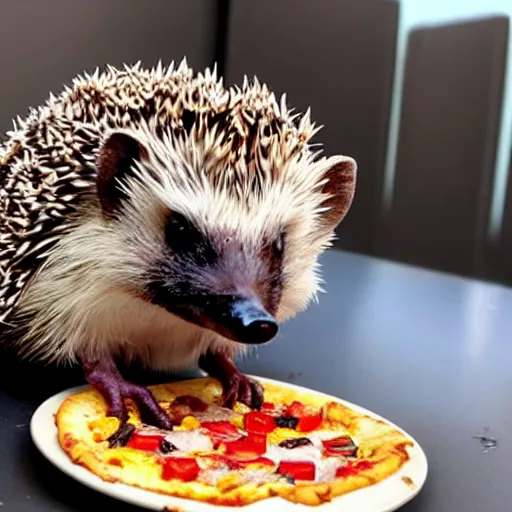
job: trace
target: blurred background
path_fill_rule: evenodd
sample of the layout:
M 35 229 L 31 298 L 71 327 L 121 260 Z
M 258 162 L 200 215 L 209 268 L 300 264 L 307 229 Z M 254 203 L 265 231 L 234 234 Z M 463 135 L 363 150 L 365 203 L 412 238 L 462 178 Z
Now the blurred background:
M 510 30 L 511 0 L 99 0 L 2 0 L 0 22 L 0 131 L 11 129 L 12 119 L 45 101 L 50 91 L 57 93 L 78 74 L 108 63 L 117 66 L 141 60 L 144 66 L 153 67 L 161 58 L 164 64 L 186 57 L 197 70 L 216 62 L 227 83 L 240 82 L 244 74 L 256 75 L 280 94 L 286 91 L 289 104 L 301 110 L 311 106 L 314 120 L 326 127 L 318 134 L 327 154 L 342 152 L 355 157 L 359 165 L 358 187 L 352 210 L 339 230 L 337 248 L 466 276 L 512 284 L 512 182 L 509 178 L 512 137 Z

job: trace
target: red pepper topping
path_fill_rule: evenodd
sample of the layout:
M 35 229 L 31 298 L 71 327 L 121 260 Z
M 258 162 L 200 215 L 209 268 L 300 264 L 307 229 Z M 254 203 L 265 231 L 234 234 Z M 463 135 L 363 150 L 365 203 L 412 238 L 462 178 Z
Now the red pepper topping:
M 309 461 L 282 461 L 279 465 L 278 469 L 278 473 L 291 476 L 295 480 L 299 480 L 310 481 L 315 479 L 316 468 L 314 463 Z
M 367 470 L 372 468 L 374 464 L 372 462 L 365 460 L 361 460 L 357 462 L 356 461 L 355 466 L 358 471 L 362 471 Z
M 299 421 L 296 430 L 300 432 L 311 432 L 317 429 L 321 425 L 322 421 L 322 414 L 314 414 L 312 415 L 305 415 L 299 418 Z
M 295 429 L 300 432 L 310 432 L 316 429 L 321 425 L 322 419 L 322 414 L 320 413 L 312 412 L 307 409 L 305 405 L 297 401 L 293 401 L 287 408 L 283 416 L 298 418 L 298 423 Z
M 349 436 L 341 436 L 334 439 L 325 440 L 322 442 L 324 449 L 325 454 L 329 456 L 329 455 L 354 456 L 357 451 L 357 447 L 353 441 Z
M 199 473 L 200 468 L 196 460 L 192 458 L 167 457 L 163 462 L 162 477 L 165 480 L 177 479 L 186 482 L 196 479 Z
M 230 455 L 235 456 L 238 460 L 242 459 L 249 460 L 257 457 L 265 453 L 267 448 L 266 435 L 253 433 L 241 439 L 229 442 L 225 444 L 226 448 L 226 453 Z
M 245 428 L 247 432 L 258 433 L 269 433 L 276 429 L 277 426 L 273 417 L 261 412 L 257 411 L 251 411 L 245 415 L 244 424 Z
M 373 463 L 365 460 L 361 460 L 356 462 L 350 463 L 345 466 L 339 468 L 336 473 L 336 478 L 341 478 L 355 475 L 357 472 L 362 471 L 373 468 Z
M 356 472 L 355 467 L 349 464 L 348 465 L 338 468 L 336 472 L 336 478 L 343 478 L 351 476 L 355 474 Z
M 213 421 L 209 422 L 205 422 L 201 423 L 201 426 L 206 429 L 212 438 L 216 441 L 230 441 L 235 440 L 240 438 L 242 434 L 239 431 L 236 426 L 228 421 Z
M 296 417 L 300 417 L 306 414 L 305 408 L 304 404 L 301 403 L 297 401 L 293 401 L 291 405 L 288 406 L 284 414 L 282 415 L 287 416 Z
M 156 451 L 160 446 L 160 442 L 164 439 L 164 435 L 158 435 L 134 433 L 126 445 L 127 447 L 140 450 L 151 451 Z
M 276 412 L 276 409 L 275 404 L 274 404 L 270 402 L 263 402 L 260 411 L 267 414 L 272 414 Z

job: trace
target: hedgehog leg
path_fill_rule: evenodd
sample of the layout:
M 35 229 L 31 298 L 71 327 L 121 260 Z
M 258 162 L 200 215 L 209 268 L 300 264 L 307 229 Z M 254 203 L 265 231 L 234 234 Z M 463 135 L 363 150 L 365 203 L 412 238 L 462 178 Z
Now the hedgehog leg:
M 237 369 L 232 360 L 225 355 L 209 351 L 199 359 L 199 367 L 221 383 L 223 390 L 223 405 L 232 409 L 236 401 L 238 401 L 253 409 L 260 409 L 263 402 L 263 389 L 260 383 L 244 375 Z
M 111 437 L 110 442 L 117 444 L 124 436 L 128 435 L 129 425 L 127 425 L 128 415 L 125 399 L 130 398 L 137 404 L 143 421 L 147 424 L 153 425 L 168 430 L 172 429 L 172 421 L 166 412 L 161 408 L 152 394 L 146 387 L 129 382 L 123 378 L 112 360 L 94 360 L 82 359 L 82 365 L 87 381 L 92 387 L 100 392 L 108 404 L 108 416 L 118 417 L 120 424 L 118 431 Z

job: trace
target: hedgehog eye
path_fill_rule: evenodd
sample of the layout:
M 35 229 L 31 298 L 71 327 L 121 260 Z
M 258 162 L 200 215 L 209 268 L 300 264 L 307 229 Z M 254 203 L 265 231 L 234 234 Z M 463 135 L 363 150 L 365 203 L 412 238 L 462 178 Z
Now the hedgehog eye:
M 194 229 L 186 218 L 182 215 L 176 212 L 173 212 L 170 217 L 167 223 L 165 233 L 166 241 L 168 245 L 174 248 L 182 247 L 194 241 L 193 239 Z
M 171 231 L 180 232 L 184 232 L 189 228 L 189 224 L 186 218 L 182 215 L 177 213 L 173 213 L 170 218 L 168 225 Z
M 187 259 L 188 263 L 194 263 L 201 266 L 213 265 L 219 256 L 208 239 L 196 225 L 184 216 L 176 212 L 172 212 L 168 218 L 165 228 L 165 239 L 167 246 L 173 254 Z
M 274 253 L 277 257 L 281 257 L 284 251 L 284 232 L 280 232 L 278 236 L 274 242 L 273 247 Z

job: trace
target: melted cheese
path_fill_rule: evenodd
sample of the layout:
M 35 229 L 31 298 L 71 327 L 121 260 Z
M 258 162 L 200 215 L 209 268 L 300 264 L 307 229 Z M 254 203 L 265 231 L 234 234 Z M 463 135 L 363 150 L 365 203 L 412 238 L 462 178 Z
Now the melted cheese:
M 244 472 L 243 476 L 244 482 L 256 485 L 260 485 L 269 482 L 275 482 L 283 479 L 282 475 L 270 471 L 267 469 L 264 468 L 260 469 L 252 469 Z
M 177 448 L 181 452 L 209 451 L 213 449 L 213 445 L 209 436 L 198 431 L 173 431 L 166 433 L 165 438 Z
M 218 468 L 214 469 L 202 469 L 198 477 L 199 481 L 212 485 L 219 485 L 221 488 L 224 484 L 231 485 L 235 485 L 252 484 L 258 486 L 266 483 L 284 480 L 283 476 L 268 469 L 269 468 L 241 470 L 231 470 L 227 468 Z
M 308 437 L 313 444 L 314 445 L 321 449 L 322 447 L 322 441 L 334 439 L 345 435 L 341 432 L 337 431 L 317 431 L 307 435 Z
M 315 482 L 326 482 L 334 480 L 336 476 L 336 472 L 338 468 L 345 466 L 347 464 L 347 460 L 343 458 L 339 457 L 330 457 L 315 461 L 316 469 Z
M 281 461 L 316 461 L 322 459 L 322 451 L 317 447 L 312 445 L 302 446 L 296 448 L 290 449 L 282 447 L 270 445 L 267 449 L 267 452 L 263 455 L 277 464 Z
M 226 468 L 204 469 L 201 470 L 198 476 L 198 481 L 211 485 L 215 486 L 219 480 L 227 476 L 231 471 L 227 466 Z

